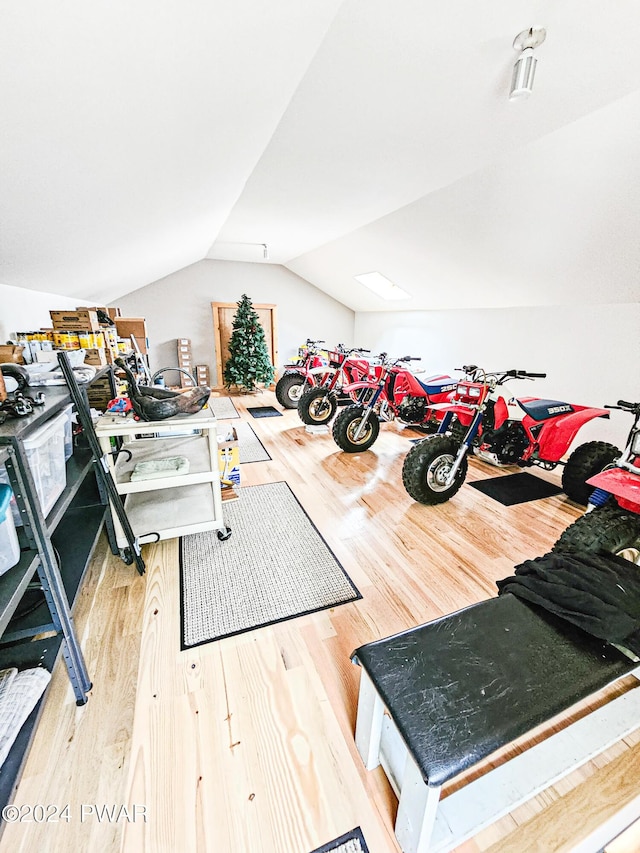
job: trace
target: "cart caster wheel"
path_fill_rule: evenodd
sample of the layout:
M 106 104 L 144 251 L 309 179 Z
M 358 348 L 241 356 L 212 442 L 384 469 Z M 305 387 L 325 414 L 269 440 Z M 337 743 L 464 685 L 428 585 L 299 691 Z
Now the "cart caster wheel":
M 225 530 L 220 530 L 216 533 L 220 541 L 227 541 L 230 537 L 232 532 L 230 527 L 226 527 Z
M 130 565 L 134 562 L 134 558 L 132 553 L 130 549 L 126 547 L 121 553 L 121 557 L 123 561 L 126 565 Z

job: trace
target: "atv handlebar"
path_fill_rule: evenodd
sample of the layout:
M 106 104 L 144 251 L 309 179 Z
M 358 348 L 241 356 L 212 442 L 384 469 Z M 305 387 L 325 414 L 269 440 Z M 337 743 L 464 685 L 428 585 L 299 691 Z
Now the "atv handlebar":
M 633 403 L 623 400 L 618 400 L 617 405 L 611 405 L 605 404 L 605 408 L 612 409 L 617 409 L 627 411 L 633 414 L 640 414 L 640 403 Z

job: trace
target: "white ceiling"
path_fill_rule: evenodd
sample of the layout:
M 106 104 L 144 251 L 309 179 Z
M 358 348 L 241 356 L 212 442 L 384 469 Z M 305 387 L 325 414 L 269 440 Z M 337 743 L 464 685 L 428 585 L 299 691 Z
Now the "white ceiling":
M 27 4 L 0 0 L 0 283 L 107 302 L 205 257 L 281 263 L 357 311 L 638 301 L 640 297 L 640 76 L 637 71 L 640 13 L 636 0 L 566 0 L 433 3 L 422 0 L 277 0 L 269 5 L 257 0 L 92 0 L 34 0 Z M 532 25 L 546 26 L 532 97 L 524 102 L 508 102 L 515 34 Z M 352 276 L 377 269 L 413 295 L 406 302 L 386 303 L 357 283 Z

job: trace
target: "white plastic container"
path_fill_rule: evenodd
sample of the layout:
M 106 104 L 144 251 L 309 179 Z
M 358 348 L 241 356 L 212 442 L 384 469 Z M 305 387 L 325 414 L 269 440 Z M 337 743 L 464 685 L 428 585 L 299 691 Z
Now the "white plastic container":
M 63 411 L 65 415 L 64 434 L 64 457 L 66 461 L 73 455 L 73 424 L 72 420 L 73 404 L 69 404 Z
M 20 549 L 17 535 L 10 507 L 12 492 L 10 487 L 5 484 L 0 484 L 0 575 L 4 573 L 17 564 L 20 558 Z
M 15 526 L 18 527 L 23 525 L 22 521 L 15 497 L 12 492 L 11 501 L 11 510 Z M 10 487 L 10 480 L 5 465 L 0 465 L 0 484 L 5 484 Z
M 47 515 L 66 486 L 65 443 L 65 424 L 68 418 L 63 410 L 45 424 L 31 436 L 24 440 L 24 446 L 29 466 L 40 502 L 43 515 Z

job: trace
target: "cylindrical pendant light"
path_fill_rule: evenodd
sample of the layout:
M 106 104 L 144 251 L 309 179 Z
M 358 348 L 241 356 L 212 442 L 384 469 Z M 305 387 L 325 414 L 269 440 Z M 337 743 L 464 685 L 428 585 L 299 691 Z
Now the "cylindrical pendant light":
M 513 100 L 528 97 L 532 91 L 535 74 L 537 59 L 534 55 L 534 48 L 538 47 L 544 40 L 547 32 L 541 27 L 532 27 L 518 34 L 512 46 L 521 53 L 514 66 L 509 98 Z

